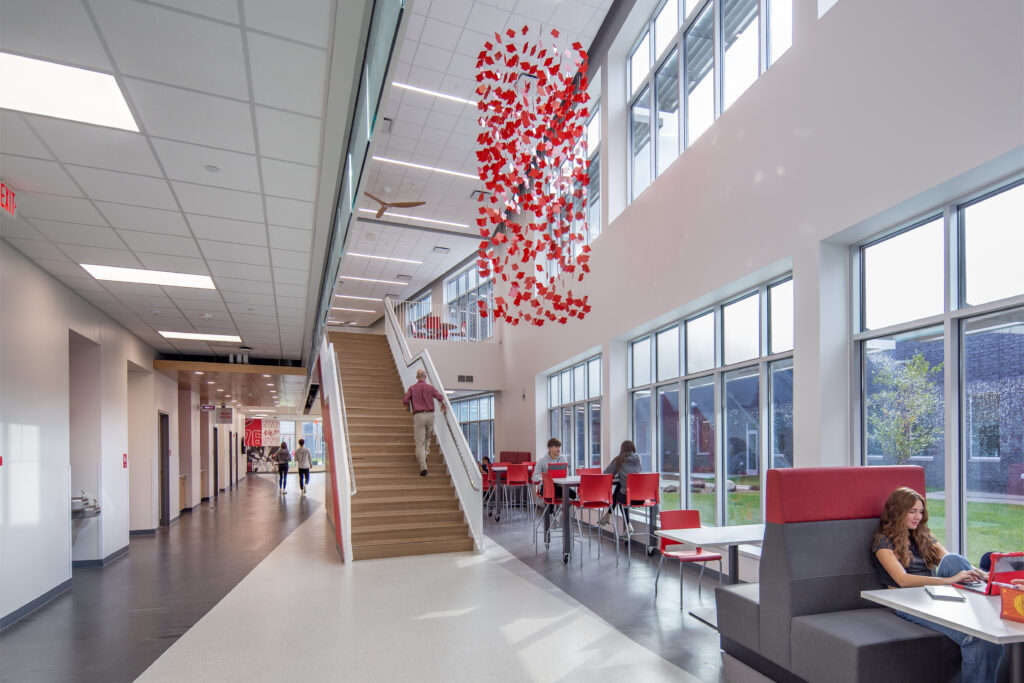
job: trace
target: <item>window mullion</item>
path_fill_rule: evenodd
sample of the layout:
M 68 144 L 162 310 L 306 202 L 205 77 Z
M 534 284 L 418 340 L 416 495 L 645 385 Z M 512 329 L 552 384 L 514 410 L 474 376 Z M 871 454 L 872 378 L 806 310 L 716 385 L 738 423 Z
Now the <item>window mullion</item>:
M 945 468 L 946 507 L 945 512 L 946 540 L 955 552 L 961 553 L 966 550 L 963 540 L 964 518 L 962 502 L 965 491 L 963 484 L 963 476 L 965 469 L 963 439 L 960 423 L 960 398 L 963 379 L 960 360 L 960 322 L 950 319 L 944 324 L 944 382 Z M 956 495 L 949 494 L 956 491 Z

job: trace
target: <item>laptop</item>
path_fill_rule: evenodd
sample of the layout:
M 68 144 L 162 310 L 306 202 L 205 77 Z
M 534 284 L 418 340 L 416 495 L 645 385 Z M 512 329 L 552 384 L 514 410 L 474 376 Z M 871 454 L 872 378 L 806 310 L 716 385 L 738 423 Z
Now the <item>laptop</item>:
M 991 565 L 988 582 L 980 581 L 956 584 L 957 587 L 987 595 L 998 595 L 1000 591 L 1000 584 L 1009 584 L 1014 579 L 1024 579 L 1024 552 L 1002 553 L 992 552 L 991 557 Z

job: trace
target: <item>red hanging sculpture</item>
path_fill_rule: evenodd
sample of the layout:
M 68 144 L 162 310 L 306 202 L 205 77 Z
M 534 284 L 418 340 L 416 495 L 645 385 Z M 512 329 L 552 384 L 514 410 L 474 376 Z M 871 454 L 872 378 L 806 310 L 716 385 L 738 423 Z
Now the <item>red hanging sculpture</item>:
M 521 321 L 538 326 L 551 322 L 566 323 L 570 317 L 583 318 L 591 309 L 586 296 L 577 299 L 569 288 L 573 280 L 581 281 L 589 269 L 590 246 L 585 244 L 587 228 L 585 213 L 589 161 L 583 136 L 587 116 L 587 55 L 578 41 L 564 50 L 526 41 L 527 26 L 518 33 L 511 28 L 486 43 L 476 61 L 481 131 L 478 137 L 478 173 L 489 194 L 481 193 L 478 224 L 482 238 L 478 261 L 480 275 L 510 283 L 508 297 L 496 296 L 493 316 L 515 326 Z M 481 315 L 487 316 L 486 302 L 479 301 Z

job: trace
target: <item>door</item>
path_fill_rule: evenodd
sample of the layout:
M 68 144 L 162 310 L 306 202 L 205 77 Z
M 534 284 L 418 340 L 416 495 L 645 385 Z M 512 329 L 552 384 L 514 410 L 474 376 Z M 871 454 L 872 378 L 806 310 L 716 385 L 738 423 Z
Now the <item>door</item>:
M 219 451 L 218 428 L 214 426 L 213 431 L 213 479 L 214 483 L 213 492 L 213 497 L 219 495 L 220 486 L 219 469 Z
M 159 433 L 160 503 L 160 526 L 166 526 L 170 525 L 170 477 L 169 466 L 170 462 L 169 427 L 169 416 L 164 413 L 159 413 Z

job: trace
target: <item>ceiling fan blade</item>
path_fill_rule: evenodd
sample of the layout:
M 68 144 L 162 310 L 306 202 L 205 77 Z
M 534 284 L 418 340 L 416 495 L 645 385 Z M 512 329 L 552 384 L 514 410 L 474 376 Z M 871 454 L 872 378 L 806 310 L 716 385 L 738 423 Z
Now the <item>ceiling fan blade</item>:
M 390 206 L 386 203 L 382 202 L 381 206 L 376 213 L 376 219 L 380 219 L 385 212 Z
M 371 193 L 367 191 L 364 191 L 364 194 L 380 204 L 386 206 L 387 202 L 379 198 Z
M 413 202 L 394 202 L 390 204 L 391 207 L 410 208 L 420 206 L 425 204 L 425 201 L 417 201 Z

